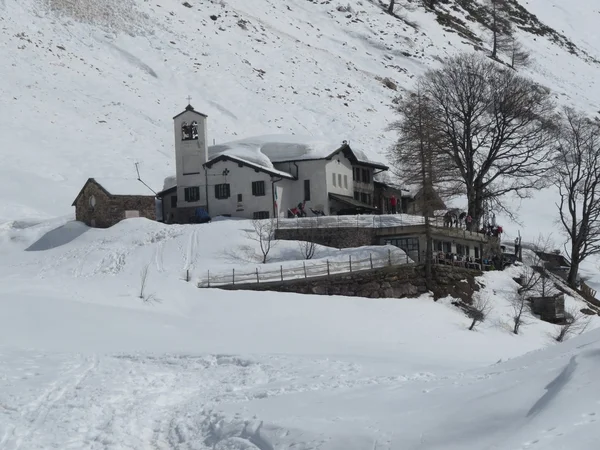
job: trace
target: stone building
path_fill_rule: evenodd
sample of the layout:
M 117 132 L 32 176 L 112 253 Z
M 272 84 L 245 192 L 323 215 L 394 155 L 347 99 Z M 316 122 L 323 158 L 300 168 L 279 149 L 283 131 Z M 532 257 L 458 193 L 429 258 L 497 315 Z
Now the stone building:
M 77 196 L 72 205 L 76 207 L 76 220 L 82 222 L 91 227 L 107 228 L 126 218 L 142 217 L 153 220 L 157 220 L 155 201 L 155 195 L 151 189 L 139 180 L 133 179 L 111 178 L 89 178 Z

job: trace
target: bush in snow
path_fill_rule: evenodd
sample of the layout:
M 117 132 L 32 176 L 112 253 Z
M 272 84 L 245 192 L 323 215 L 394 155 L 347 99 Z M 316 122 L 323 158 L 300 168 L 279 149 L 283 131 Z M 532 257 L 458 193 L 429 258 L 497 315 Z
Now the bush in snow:
M 482 322 L 485 321 L 492 309 L 489 297 L 480 294 L 475 297 L 472 305 L 467 308 L 467 316 L 472 319 L 471 326 L 470 324 L 469 330 L 474 330 L 477 325 Z
M 557 342 L 563 342 L 571 336 L 580 334 L 584 332 L 590 324 L 591 318 L 577 308 L 573 307 L 566 311 L 566 315 L 565 322 L 559 326 L 554 337 Z
M 258 243 L 262 256 L 262 263 L 265 264 L 268 259 L 268 255 L 272 247 L 274 247 L 276 243 L 275 237 L 276 223 L 274 219 L 268 219 L 264 220 L 253 220 L 252 222 L 253 230 L 246 232 L 247 238 Z

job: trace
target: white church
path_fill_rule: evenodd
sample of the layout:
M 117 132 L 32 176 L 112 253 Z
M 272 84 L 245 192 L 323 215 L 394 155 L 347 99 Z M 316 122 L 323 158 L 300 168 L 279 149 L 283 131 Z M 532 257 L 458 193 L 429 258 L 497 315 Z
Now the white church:
M 333 144 L 315 138 L 284 135 L 261 136 L 208 147 L 207 116 L 188 105 L 184 111 L 174 117 L 176 176 L 166 179 L 165 189 L 157 195 L 161 202 L 163 220 L 168 223 L 188 223 L 202 220 L 206 216 L 227 216 L 254 219 L 289 217 L 300 204 L 308 216 L 323 214 L 327 215 L 365 213 L 376 213 L 380 207 L 376 194 L 374 176 L 389 169 L 385 165 L 367 160 L 363 153 L 354 150 L 345 142 Z

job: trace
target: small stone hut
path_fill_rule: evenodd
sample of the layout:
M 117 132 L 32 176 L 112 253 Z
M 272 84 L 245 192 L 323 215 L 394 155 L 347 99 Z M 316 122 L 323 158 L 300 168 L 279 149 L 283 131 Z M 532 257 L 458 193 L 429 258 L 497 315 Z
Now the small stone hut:
M 141 181 L 136 179 L 110 178 L 89 178 L 77 196 L 72 205 L 76 207 L 76 220 L 82 222 L 91 227 L 102 228 L 108 228 L 126 218 L 142 217 L 156 221 L 155 193 Z

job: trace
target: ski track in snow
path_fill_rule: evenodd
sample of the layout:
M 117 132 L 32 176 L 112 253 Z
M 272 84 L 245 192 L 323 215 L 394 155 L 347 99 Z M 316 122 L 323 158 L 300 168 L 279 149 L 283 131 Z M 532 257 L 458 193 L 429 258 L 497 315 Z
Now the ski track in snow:
M 31 385 L 28 389 L 39 391 L 33 398 L 19 406 L 11 407 L 19 398 L 4 399 L 6 392 L 0 394 L 0 430 L 4 429 L 0 442 L 5 450 L 17 450 L 50 448 L 59 444 L 64 448 L 150 448 L 157 449 L 180 448 L 250 449 L 273 450 L 272 444 L 261 434 L 262 420 L 248 421 L 218 413 L 219 405 L 244 402 L 303 392 L 328 391 L 373 385 L 389 385 L 429 379 L 429 374 L 416 374 L 409 376 L 361 377 L 357 364 L 339 361 L 314 360 L 298 365 L 294 359 L 273 356 L 249 359 L 226 355 L 159 355 L 117 354 L 108 356 L 70 357 L 46 387 Z M 10 354 L 4 354 L 1 366 L 17 367 Z M 29 354 L 30 359 L 38 359 L 41 363 L 49 355 Z M 70 437 L 68 443 L 58 441 L 66 436 Z M 207 447 L 197 446 L 204 441 Z

